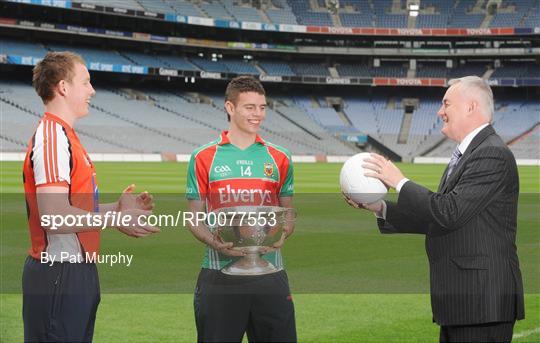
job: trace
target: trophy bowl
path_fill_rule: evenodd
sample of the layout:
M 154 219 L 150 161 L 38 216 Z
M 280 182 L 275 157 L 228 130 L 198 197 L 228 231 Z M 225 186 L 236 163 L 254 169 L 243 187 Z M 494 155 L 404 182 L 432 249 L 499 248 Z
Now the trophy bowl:
M 238 206 L 223 208 L 213 211 L 216 217 L 216 225 L 213 225 L 214 233 L 218 235 L 224 243 L 230 242 L 234 244 L 232 249 L 245 252 L 247 254 L 234 263 L 222 269 L 222 272 L 229 275 L 262 275 L 277 272 L 281 270 L 269 262 L 261 258 L 261 254 L 269 247 L 281 239 L 284 227 L 289 223 L 294 221 L 295 211 L 291 208 L 286 208 L 275 206 Z

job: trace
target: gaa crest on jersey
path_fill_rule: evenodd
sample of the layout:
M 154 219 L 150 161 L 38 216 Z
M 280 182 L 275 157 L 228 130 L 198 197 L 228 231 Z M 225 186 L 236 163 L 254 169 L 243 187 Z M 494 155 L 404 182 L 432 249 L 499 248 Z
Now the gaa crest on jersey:
M 271 177 L 274 173 L 274 167 L 272 163 L 264 163 L 264 173 L 267 177 Z

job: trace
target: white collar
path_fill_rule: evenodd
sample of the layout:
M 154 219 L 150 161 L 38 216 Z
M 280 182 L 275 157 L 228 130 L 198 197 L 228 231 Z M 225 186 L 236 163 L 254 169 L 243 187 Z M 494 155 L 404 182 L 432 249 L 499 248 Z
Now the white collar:
M 466 136 L 461 142 L 458 146 L 458 149 L 462 155 L 464 153 L 476 135 L 483 129 L 489 125 L 489 123 L 487 123 L 482 125 L 475 129 Z

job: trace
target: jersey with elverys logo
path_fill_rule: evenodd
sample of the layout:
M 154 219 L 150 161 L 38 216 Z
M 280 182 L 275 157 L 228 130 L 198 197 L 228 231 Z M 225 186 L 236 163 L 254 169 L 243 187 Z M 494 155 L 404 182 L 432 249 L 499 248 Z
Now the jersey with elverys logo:
M 218 139 L 197 149 L 192 153 L 188 168 L 186 195 L 188 200 L 198 200 L 205 201 L 208 212 L 221 208 L 237 206 L 279 206 L 279 197 L 289 197 L 293 195 L 293 169 L 291 156 L 288 150 L 264 140 L 257 136 L 255 143 L 243 150 L 230 143 L 225 130 Z M 238 259 L 220 253 L 207 247 L 202 267 L 212 269 L 221 269 Z M 262 256 L 269 262 L 279 268 L 283 267 L 281 253 L 277 251 Z

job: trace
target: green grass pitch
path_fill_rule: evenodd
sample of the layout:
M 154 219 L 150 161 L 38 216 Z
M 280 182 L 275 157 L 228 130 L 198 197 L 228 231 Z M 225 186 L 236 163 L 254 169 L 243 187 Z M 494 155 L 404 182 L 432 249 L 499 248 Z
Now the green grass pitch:
M 419 235 L 380 235 L 371 214 L 349 208 L 340 198 L 338 186 L 339 164 L 295 164 L 296 203 L 298 214 L 295 234 L 286 243 L 283 252 L 295 303 L 298 337 L 301 342 L 438 342 L 438 327 L 432 323 L 429 296 L 427 259 L 424 249 L 424 238 Z M 102 299 L 98 313 L 94 338 L 96 342 L 194 342 L 196 338 L 193 315 L 192 293 L 202 258 L 203 248 L 183 227 L 164 227 L 161 233 L 144 239 L 131 239 L 111 230 L 105 230 L 102 237 L 102 253 L 124 252 L 134 254 L 132 267 L 99 265 L 102 292 Z M 0 342 L 23 341 L 20 292 L 22 267 L 29 244 L 24 204 L 20 162 L 0 162 L 0 190 L 2 197 L 0 240 Z M 517 244 L 526 291 L 526 320 L 516 323 L 515 342 L 540 342 L 540 179 L 539 167 L 520 167 L 520 200 Z M 186 209 L 182 194 L 185 186 L 186 163 L 96 163 L 102 198 L 111 198 L 130 183 L 136 183 L 138 191 L 147 190 L 156 195 L 156 214 Z M 444 166 L 400 164 L 406 176 L 432 189 L 436 188 Z

